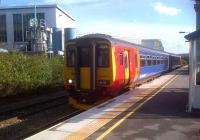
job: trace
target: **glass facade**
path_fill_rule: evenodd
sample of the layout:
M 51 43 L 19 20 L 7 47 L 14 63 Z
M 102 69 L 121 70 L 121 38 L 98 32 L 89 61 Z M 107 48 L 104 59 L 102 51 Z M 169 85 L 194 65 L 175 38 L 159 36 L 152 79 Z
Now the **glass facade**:
M 30 18 L 31 19 L 35 18 L 34 17 L 34 13 L 28 13 L 26 14 L 14 14 L 13 16 L 14 32 L 14 41 L 17 42 L 22 42 L 27 41 L 27 33 L 29 25 Z M 40 25 L 41 23 L 42 25 L 41 21 L 45 19 L 45 17 L 44 13 L 37 13 L 38 24 Z
M 7 38 L 6 25 L 6 15 L 0 15 L 0 42 L 7 42 Z
M 13 17 L 14 32 L 14 41 L 17 42 L 22 42 L 23 41 L 22 34 L 23 30 L 22 29 L 22 15 L 20 14 L 14 14 Z

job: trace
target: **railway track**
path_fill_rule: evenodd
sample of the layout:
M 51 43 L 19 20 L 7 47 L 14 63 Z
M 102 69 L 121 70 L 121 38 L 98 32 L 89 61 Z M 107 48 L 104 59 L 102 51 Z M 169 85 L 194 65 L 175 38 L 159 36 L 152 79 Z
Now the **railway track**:
M 25 106 L 18 108 L 7 110 L 6 112 L 0 113 L 0 124 L 2 124 L 5 120 L 8 124 L 9 122 L 9 120 L 13 122 L 14 118 L 15 120 L 17 115 L 17 118 L 25 118 L 29 116 L 33 115 L 37 113 L 39 113 L 43 111 L 57 107 L 63 105 L 67 104 L 67 96 L 62 96 L 60 97 L 59 97 L 48 100 L 41 102 L 40 102 L 29 104 L 26 106 Z M 0 127 L 1 129 L 1 125 Z
M 68 95 L 66 94 L 62 94 L 57 96 L 53 97 L 55 96 L 52 97 L 38 98 L 32 100 L 32 99 L 29 101 L 18 102 L 16 103 L 5 105 L 1 105 L 0 110 L 0 115 L 9 114 L 7 113 L 15 112 L 19 110 L 26 109 L 26 108 L 34 106 L 34 105 L 43 104 L 56 100 L 62 98 L 66 98 L 67 100 Z
M 78 111 L 75 111 L 65 116 L 63 116 L 53 121 L 46 124 L 39 126 L 41 127 L 36 128 L 29 132 L 25 133 L 22 135 L 20 135 L 14 138 L 14 140 L 20 140 L 32 135 L 37 133 L 43 130 L 56 124 L 72 117 L 76 115 L 77 115 L 83 111 L 79 110 L 76 110 Z
M 27 106 L 23 106 L 8 110 L 0 113 L 0 139 L 8 139 L 6 140 L 13 139 L 22 139 L 40 131 L 51 126 L 55 125 L 55 124 L 67 119 L 83 111 L 79 110 L 70 107 L 68 104 L 67 96 L 65 95 L 66 96 L 61 96 L 56 98 L 52 98 L 48 100 L 43 101 L 29 104 Z

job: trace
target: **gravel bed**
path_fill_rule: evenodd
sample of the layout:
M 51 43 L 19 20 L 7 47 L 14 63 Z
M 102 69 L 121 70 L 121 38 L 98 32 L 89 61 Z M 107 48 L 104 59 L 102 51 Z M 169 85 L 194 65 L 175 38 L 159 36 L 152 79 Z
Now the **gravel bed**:
M 20 139 L 23 137 L 21 136 L 29 135 L 35 130 L 44 126 L 45 125 L 49 124 L 49 123 L 54 121 L 74 112 L 77 111 L 77 110 L 68 106 L 67 101 L 66 103 L 59 106 L 42 111 L 35 114 L 27 115 L 20 117 L 16 116 L 12 119 L 14 120 L 6 121 L 2 121 L 3 123 L 0 122 L 0 139 L 12 140 L 16 139 Z M 9 123 L 12 123 L 12 125 L 9 125 Z M 52 123 L 51 125 L 53 125 Z

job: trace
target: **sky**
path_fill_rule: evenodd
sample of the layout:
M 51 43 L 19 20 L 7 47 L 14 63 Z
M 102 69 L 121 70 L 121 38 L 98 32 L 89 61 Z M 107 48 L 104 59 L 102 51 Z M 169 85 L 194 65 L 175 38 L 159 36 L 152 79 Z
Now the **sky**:
M 189 50 L 189 43 L 185 42 L 184 35 L 179 33 L 180 31 L 191 32 L 195 31 L 196 22 L 195 20 L 194 1 L 190 0 L 35 0 L 36 4 L 53 4 L 57 3 L 63 9 L 76 20 L 77 35 L 83 35 L 91 33 L 99 33 L 108 34 L 116 38 L 120 38 L 126 40 L 134 42 L 139 43 L 141 39 L 159 39 L 162 41 L 165 51 L 173 53 L 187 53 Z M 34 0 L 1 0 L 1 5 L 22 5 L 33 4 Z

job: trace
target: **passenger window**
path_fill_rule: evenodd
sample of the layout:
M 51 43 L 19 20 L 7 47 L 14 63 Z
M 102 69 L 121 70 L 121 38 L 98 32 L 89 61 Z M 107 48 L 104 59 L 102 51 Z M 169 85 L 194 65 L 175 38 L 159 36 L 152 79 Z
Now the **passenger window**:
M 150 65 L 153 65 L 153 58 L 154 57 L 150 56 Z
M 160 59 L 161 58 L 157 57 L 157 65 L 161 64 L 160 63 Z
M 100 67 L 108 67 L 109 65 L 109 50 L 108 45 L 102 44 L 103 45 L 98 45 L 97 48 L 97 66 Z
M 147 66 L 151 66 L 151 60 L 150 56 L 147 56 Z
M 161 64 L 164 64 L 164 60 L 162 56 L 161 60 Z
M 141 67 L 142 67 L 146 66 L 145 56 L 140 56 L 140 63 Z
M 168 60 L 169 59 L 165 58 L 165 65 L 168 65 Z
M 156 57 L 153 57 L 153 65 L 156 65 Z
M 120 59 L 120 65 L 123 65 L 123 53 L 120 53 L 120 57 L 119 55 Z
M 130 67 L 128 65 L 128 57 L 126 53 L 125 55 L 125 61 L 124 65 L 125 63 L 125 68 L 126 68 Z

